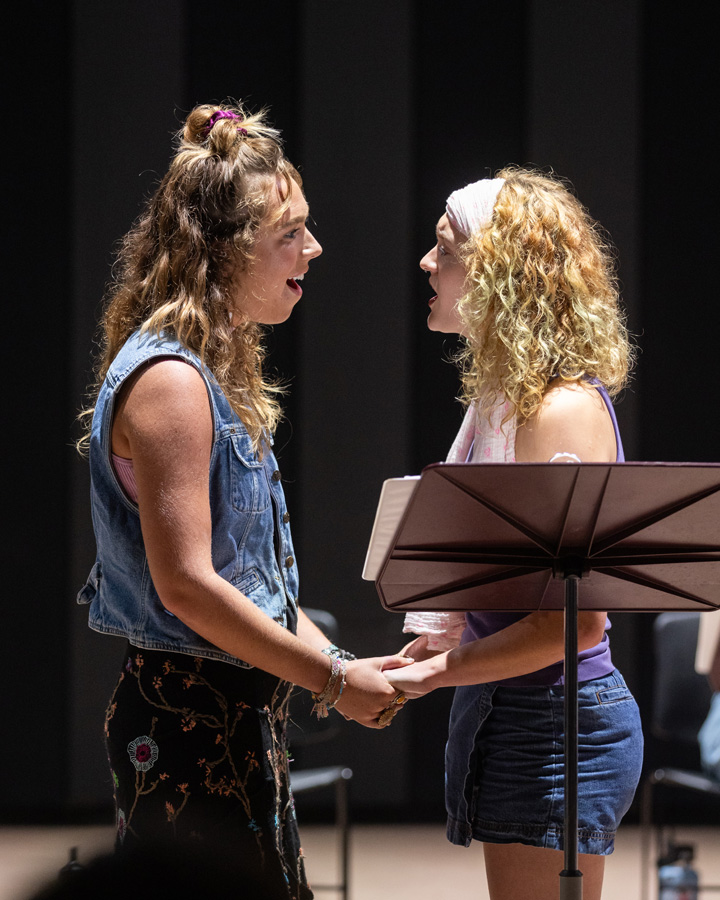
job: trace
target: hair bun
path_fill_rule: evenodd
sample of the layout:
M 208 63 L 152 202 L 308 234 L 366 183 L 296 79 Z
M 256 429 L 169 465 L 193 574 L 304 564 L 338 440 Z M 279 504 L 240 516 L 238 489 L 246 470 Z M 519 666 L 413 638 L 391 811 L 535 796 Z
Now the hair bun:
M 183 131 L 183 138 L 186 142 L 198 145 L 204 144 L 212 133 L 214 148 L 227 151 L 240 135 L 247 136 L 247 128 L 240 124 L 246 120 L 241 111 L 210 105 L 201 105 L 192 110 L 187 119 Z

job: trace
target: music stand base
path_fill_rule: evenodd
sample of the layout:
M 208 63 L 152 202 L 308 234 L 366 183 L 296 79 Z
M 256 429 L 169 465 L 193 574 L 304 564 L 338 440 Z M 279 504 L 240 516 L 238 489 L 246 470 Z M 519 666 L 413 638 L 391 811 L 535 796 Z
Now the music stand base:
M 579 871 L 570 871 L 564 870 L 560 873 L 559 886 L 559 900 L 582 900 L 583 874 Z

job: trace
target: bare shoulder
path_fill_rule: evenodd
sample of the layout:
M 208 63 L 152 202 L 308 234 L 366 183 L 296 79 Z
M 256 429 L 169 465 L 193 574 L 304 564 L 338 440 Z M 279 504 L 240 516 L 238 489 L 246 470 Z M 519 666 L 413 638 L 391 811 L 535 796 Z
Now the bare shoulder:
M 160 359 L 144 366 L 128 380 L 120 395 L 113 425 L 113 450 L 123 455 L 134 456 L 131 447 L 137 452 L 138 444 L 148 440 L 153 441 L 160 437 L 164 440 L 178 441 L 193 435 L 205 437 L 212 432 L 212 418 L 209 400 L 204 380 L 194 367 L 178 359 Z
M 538 411 L 518 428 L 516 443 L 516 458 L 520 461 L 547 461 L 557 453 L 572 453 L 584 461 L 614 461 L 617 451 L 614 428 L 606 405 L 601 395 L 592 385 L 585 383 L 559 383 L 553 384 L 547 392 Z
M 552 385 L 544 396 L 537 418 L 539 423 L 543 419 L 548 424 L 567 417 L 579 416 L 588 422 L 598 418 L 605 420 L 608 416 L 607 408 L 602 397 L 596 388 L 585 382 L 561 383 Z

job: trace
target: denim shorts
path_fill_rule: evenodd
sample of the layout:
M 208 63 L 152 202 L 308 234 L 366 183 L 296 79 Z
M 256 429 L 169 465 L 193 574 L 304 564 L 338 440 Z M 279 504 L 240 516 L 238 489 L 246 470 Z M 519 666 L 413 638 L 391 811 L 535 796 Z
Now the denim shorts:
M 512 687 L 489 684 L 457 687 L 452 709 L 446 756 L 446 805 L 448 816 L 447 836 L 452 843 L 468 846 L 472 839 L 492 843 L 517 843 L 562 850 L 564 811 L 564 686 Z M 607 676 L 580 683 L 578 691 L 578 851 L 602 856 L 612 852 L 618 824 L 632 802 L 642 769 L 643 741 L 638 707 L 618 670 Z

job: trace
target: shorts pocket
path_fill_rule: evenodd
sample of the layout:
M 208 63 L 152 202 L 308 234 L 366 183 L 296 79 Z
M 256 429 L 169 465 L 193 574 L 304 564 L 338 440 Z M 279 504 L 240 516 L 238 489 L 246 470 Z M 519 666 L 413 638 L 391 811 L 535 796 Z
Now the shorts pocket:
M 626 685 L 618 685 L 613 687 L 605 688 L 596 692 L 598 703 L 602 705 L 619 702 L 620 701 L 633 699 L 632 695 Z

